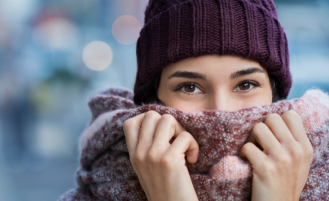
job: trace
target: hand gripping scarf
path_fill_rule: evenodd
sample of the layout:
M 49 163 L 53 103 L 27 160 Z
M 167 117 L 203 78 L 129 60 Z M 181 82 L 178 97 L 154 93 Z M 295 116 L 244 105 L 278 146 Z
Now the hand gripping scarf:
M 184 113 L 178 110 L 160 105 L 151 104 L 136 106 L 133 101 L 133 93 L 129 90 L 117 88 L 111 88 L 92 97 L 89 103 L 92 113 L 92 118 L 91 122 L 82 135 L 80 143 L 81 148 L 80 165 L 76 175 L 78 188 L 65 193 L 60 200 L 65 201 L 118 201 L 147 200 L 130 162 L 122 126 L 123 122 L 127 119 L 150 110 L 156 111 L 160 114 L 172 114 L 186 130 L 191 133 L 198 143 L 200 148 L 198 160 L 195 164 L 185 163 L 188 169 L 199 200 L 230 200 L 234 201 L 251 199 L 252 179 L 252 170 L 249 162 L 238 157 L 239 150 L 245 142 L 253 125 L 264 120 L 268 114 L 276 113 L 280 115 L 289 110 L 293 109 L 302 117 L 303 123 L 314 150 L 313 160 L 307 182 L 302 192 L 300 200 L 310 201 L 329 200 L 329 96 L 322 91 L 313 89 L 306 92 L 301 98 L 283 101 L 266 106 L 253 107 L 231 112 L 224 112 L 213 110 L 189 113 Z

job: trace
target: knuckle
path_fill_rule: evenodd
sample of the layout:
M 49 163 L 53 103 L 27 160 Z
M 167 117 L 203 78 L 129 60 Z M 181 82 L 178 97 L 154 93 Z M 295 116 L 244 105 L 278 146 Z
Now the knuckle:
M 287 154 L 283 154 L 279 156 L 278 161 L 279 161 L 281 166 L 290 166 L 291 162 L 292 162 L 291 157 L 290 158 Z
M 300 117 L 298 113 L 297 112 L 293 110 L 290 110 L 284 113 L 288 114 L 287 115 L 296 117 Z
M 123 122 L 123 128 L 125 129 L 132 128 L 136 126 L 138 122 L 135 118 L 136 117 L 132 117 L 128 119 Z
M 131 126 L 133 123 L 133 119 L 131 118 L 128 119 L 123 122 L 123 128 L 127 128 Z
M 145 117 L 148 118 L 156 118 L 161 116 L 159 113 L 153 110 L 149 110 L 151 111 L 147 111 L 145 114 Z
M 166 121 L 172 121 L 176 119 L 170 114 L 163 114 L 161 118 L 162 119 Z
M 147 155 L 147 161 L 152 164 L 153 164 L 157 163 L 159 156 L 158 152 L 155 150 L 150 150 L 148 154 Z
M 304 151 L 301 146 L 295 145 L 293 146 L 292 147 L 292 148 L 290 152 L 291 155 L 294 160 L 298 160 L 298 161 L 303 159 L 304 158 L 304 154 L 303 151 Z
M 250 142 L 248 142 L 242 146 L 241 151 L 241 152 L 245 153 L 249 151 L 251 149 L 251 145 L 252 146 L 254 145 Z
M 264 161 L 260 163 L 258 168 L 260 171 L 258 172 L 262 172 L 260 173 L 267 176 L 271 175 L 270 176 L 276 175 L 277 170 L 274 165 L 273 165 L 266 160 L 264 160 Z
M 267 116 L 268 118 L 277 119 L 281 118 L 279 114 L 275 113 L 271 113 L 273 114 L 270 114 Z
M 161 116 L 161 120 L 169 123 L 169 125 L 173 127 L 174 126 L 175 126 L 176 119 L 170 114 L 165 114 Z
M 180 132 L 178 136 L 181 138 L 183 138 L 185 140 L 190 140 L 192 136 L 191 135 L 191 134 L 185 131 L 181 131 L 183 132 Z
M 133 159 L 132 159 L 135 165 L 136 164 L 141 164 L 145 161 L 145 157 L 140 153 L 137 153 Z
M 256 124 L 255 124 L 252 130 L 253 132 L 257 133 L 263 131 L 265 129 L 266 129 L 267 126 L 263 123 L 261 122 Z
M 290 110 L 286 112 L 282 115 L 283 118 L 290 119 L 297 119 L 301 121 L 302 120 L 300 116 L 297 112 L 293 110 Z
M 169 170 L 173 168 L 172 159 L 171 155 L 166 154 L 161 158 L 161 162 L 160 160 L 162 166 L 163 166 L 164 169 Z
M 245 157 L 249 158 L 247 157 L 252 153 L 253 153 L 252 151 L 255 145 L 253 143 L 249 142 L 248 142 L 242 146 L 240 150 L 240 153 L 244 155 L 244 157 Z
M 271 113 L 273 114 L 269 114 L 266 118 L 264 122 L 265 122 L 265 124 L 271 123 L 273 121 L 277 121 L 281 119 L 280 115 L 276 113 Z

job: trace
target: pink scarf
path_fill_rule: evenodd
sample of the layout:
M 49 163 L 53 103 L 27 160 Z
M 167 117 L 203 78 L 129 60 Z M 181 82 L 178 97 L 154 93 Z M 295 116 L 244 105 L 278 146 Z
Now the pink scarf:
M 160 105 L 150 104 L 137 107 L 133 101 L 133 93 L 129 90 L 117 88 L 111 88 L 92 97 L 89 103 L 92 113 L 92 121 L 82 135 L 80 143 L 81 154 L 80 159 L 80 167 L 77 173 L 78 188 L 65 193 L 60 200 L 65 201 L 127 200 L 147 200 L 136 175 L 131 165 L 122 127 L 124 120 L 153 109 L 160 114 L 172 114 L 182 126 L 193 135 L 200 147 L 199 157 L 196 164 L 186 164 L 199 200 L 250 200 L 251 194 L 252 169 L 249 162 L 245 162 L 238 157 L 239 150 L 245 142 L 249 132 L 256 123 L 263 121 L 268 114 L 276 113 L 280 115 L 289 110 L 293 109 L 302 117 L 303 123 L 314 150 L 313 160 L 308 180 L 301 195 L 300 200 L 310 201 L 329 200 L 329 96 L 320 90 L 309 90 L 301 98 L 282 101 L 271 105 L 248 108 L 233 112 L 224 112 L 213 110 L 189 113 L 184 113 L 178 110 Z

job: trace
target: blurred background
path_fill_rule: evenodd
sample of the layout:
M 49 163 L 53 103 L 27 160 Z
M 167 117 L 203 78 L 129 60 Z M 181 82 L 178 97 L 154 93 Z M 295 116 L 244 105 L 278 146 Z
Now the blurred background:
M 143 23 L 144 13 L 148 0 L 0 0 L 0 201 L 55 201 L 65 192 L 75 187 L 75 172 L 78 166 L 78 139 L 81 133 L 88 124 L 91 117 L 87 102 L 91 95 L 108 87 L 119 86 L 133 89 L 136 70 L 136 42 Z M 279 18 L 288 36 L 292 71 L 294 83 L 289 98 L 300 97 L 308 88 L 317 87 L 329 93 L 329 0 L 275 0 L 277 6 Z

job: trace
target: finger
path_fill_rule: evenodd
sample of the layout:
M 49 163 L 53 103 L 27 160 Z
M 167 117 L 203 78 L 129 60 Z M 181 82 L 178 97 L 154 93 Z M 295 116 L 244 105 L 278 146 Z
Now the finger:
M 264 153 L 267 154 L 275 152 L 278 153 L 278 149 L 279 151 L 282 147 L 269 128 L 263 123 L 259 123 L 255 124 L 251 132 L 251 134 L 250 138 L 253 139 L 260 144 L 260 146 L 264 149 Z
M 244 144 L 240 150 L 240 157 L 246 157 L 248 160 L 252 165 L 257 167 L 258 166 L 267 159 L 267 156 L 255 146 L 256 145 L 250 142 L 249 142 L 245 144 Z
M 290 110 L 282 115 L 282 118 L 286 124 L 296 141 L 300 143 L 303 148 L 304 154 L 305 157 L 308 158 L 309 163 L 312 163 L 312 160 L 314 151 L 311 143 L 308 137 L 304 128 L 302 120 L 298 113 L 292 110 Z
M 160 149 L 164 151 L 168 149 L 170 145 L 169 141 L 174 137 L 178 136 L 179 133 L 185 130 L 177 121 L 172 115 L 168 114 L 163 114 L 157 126 L 154 136 L 153 143 L 151 149 L 153 148 Z
M 295 140 L 287 126 L 283 119 L 282 120 L 281 116 L 275 113 L 267 116 L 264 122 L 274 135 L 279 142 L 281 143 L 288 144 L 294 142 Z
M 199 149 L 199 145 L 198 144 L 191 134 L 186 131 L 181 131 L 183 132 L 180 132 L 170 147 L 165 154 L 173 157 L 178 156 L 182 154 L 186 154 L 187 160 L 190 163 L 196 163 L 198 158 Z M 184 158 L 185 160 L 185 156 L 181 158 Z
M 251 131 L 250 130 L 250 134 L 247 139 L 246 143 L 249 142 L 253 143 L 254 145 L 262 151 L 264 150 L 260 145 L 255 138 L 255 137 L 252 133 L 251 135 Z
M 142 122 L 141 125 L 141 129 L 140 129 L 138 141 L 136 151 L 139 153 L 144 153 L 150 148 L 152 144 L 155 131 L 158 123 L 161 118 L 161 115 L 155 111 L 151 111 L 153 110 L 146 112 Z
M 127 145 L 129 153 L 131 154 L 135 154 L 135 151 L 137 146 L 139 133 L 142 121 L 145 115 L 145 113 L 143 113 L 136 116 L 126 120 L 123 124 L 123 129 L 126 140 Z
M 281 116 L 286 125 L 290 131 L 294 139 L 302 144 L 307 146 L 311 144 L 310 143 L 305 131 L 302 121 L 301 117 L 294 111 L 292 110 L 286 112 Z

